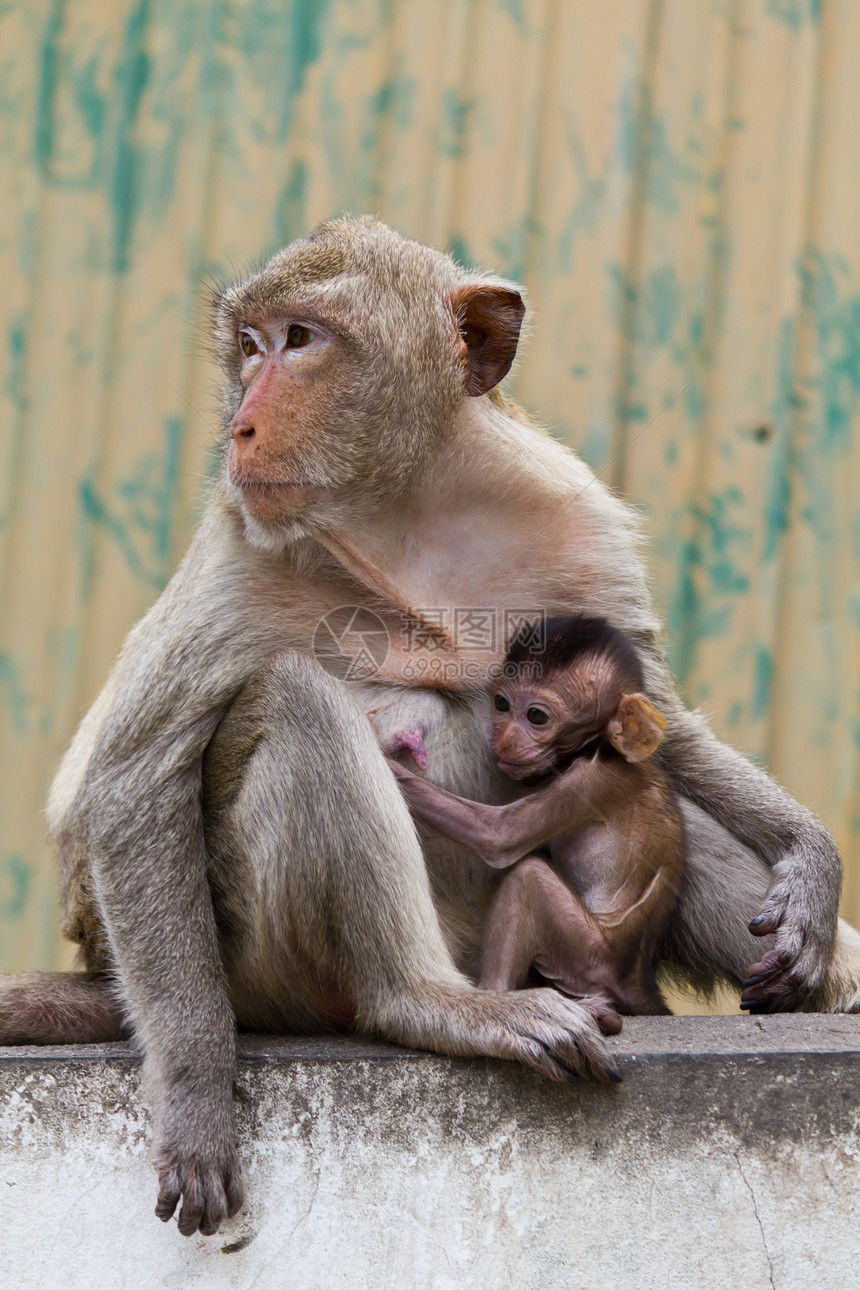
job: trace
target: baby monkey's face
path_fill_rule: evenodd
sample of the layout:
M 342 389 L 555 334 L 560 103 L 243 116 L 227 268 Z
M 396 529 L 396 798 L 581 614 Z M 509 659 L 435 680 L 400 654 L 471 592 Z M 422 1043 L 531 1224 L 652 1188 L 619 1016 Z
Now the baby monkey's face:
M 550 673 L 537 680 L 525 677 L 501 677 L 494 686 L 491 749 L 501 771 L 510 778 L 518 780 L 547 775 L 563 760 L 593 741 L 605 731 L 608 722 L 615 712 L 620 698 L 620 687 L 595 660 L 564 671 Z

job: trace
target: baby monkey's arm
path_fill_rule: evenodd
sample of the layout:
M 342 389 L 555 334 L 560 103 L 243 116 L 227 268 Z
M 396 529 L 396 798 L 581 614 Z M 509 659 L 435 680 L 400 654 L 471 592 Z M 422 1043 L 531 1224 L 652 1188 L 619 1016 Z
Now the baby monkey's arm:
M 498 806 L 477 803 L 448 792 L 413 773 L 389 758 L 388 762 L 412 811 L 420 820 L 473 851 L 492 867 L 507 868 L 561 834 L 603 817 L 604 800 L 615 776 L 607 766 L 595 759 L 579 759 L 544 787 L 510 804 Z

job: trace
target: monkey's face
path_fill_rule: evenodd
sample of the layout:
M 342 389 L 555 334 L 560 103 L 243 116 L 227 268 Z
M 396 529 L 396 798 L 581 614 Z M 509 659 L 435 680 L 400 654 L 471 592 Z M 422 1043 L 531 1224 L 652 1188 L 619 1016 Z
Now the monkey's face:
M 226 475 L 245 512 L 259 524 L 286 524 L 341 488 L 350 476 L 349 453 L 335 446 L 327 412 L 332 403 L 346 398 L 355 362 L 347 339 L 307 314 L 269 317 L 250 316 L 238 326 L 236 342 L 240 355 L 241 402 L 231 421 Z
M 622 692 L 619 678 L 606 660 L 598 656 L 582 659 L 569 668 L 547 673 L 539 679 L 523 676 L 499 678 L 494 688 L 491 750 L 502 772 L 512 779 L 520 780 L 547 775 L 558 765 L 602 736 L 618 707 Z
M 578 695 L 576 704 L 562 676 L 552 676 L 545 681 L 503 679 L 494 686 L 491 749 L 501 771 L 510 778 L 520 780 L 547 775 L 565 758 L 594 740 L 604 727 L 607 719 L 596 694 L 590 698 Z
M 518 293 L 506 284 L 472 279 L 447 256 L 403 238 L 376 221 L 360 220 L 329 223 L 278 253 L 260 272 L 215 297 L 216 352 L 227 379 L 224 391 L 228 486 L 244 513 L 249 538 L 266 546 L 355 512 L 420 486 L 428 463 L 434 459 L 463 401 L 486 392 L 505 374 L 513 360 L 524 306 Z

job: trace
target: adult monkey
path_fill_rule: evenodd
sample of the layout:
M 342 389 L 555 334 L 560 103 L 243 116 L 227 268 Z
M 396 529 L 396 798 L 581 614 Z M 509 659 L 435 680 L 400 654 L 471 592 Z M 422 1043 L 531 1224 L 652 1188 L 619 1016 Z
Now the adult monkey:
M 611 1030 L 612 1016 L 545 990 L 500 994 L 476 991 L 458 968 L 471 966 L 494 877 L 485 865 L 442 844 L 423 855 L 407 810 L 364 713 L 372 711 L 381 739 L 420 721 L 439 783 L 475 800 L 502 793 L 486 751 L 486 682 L 505 645 L 467 653 L 447 629 L 464 608 L 601 615 L 628 633 L 643 656 L 648 694 L 669 721 L 663 759 L 688 803 L 689 875 L 669 952 L 677 966 L 701 981 L 751 979 L 744 998 L 753 1008 L 854 1007 L 860 998 L 860 958 L 849 930 L 832 957 L 841 866 L 824 827 L 681 706 L 663 662 L 630 514 L 577 459 L 531 423 L 494 388 L 513 361 L 524 306 L 516 289 L 501 280 L 464 271 L 446 256 L 400 237 L 375 220 L 326 223 L 216 300 L 215 340 L 224 384 L 225 470 L 188 554 L 160 600 L 130 635 L 104 691 L 82 723 L 52 790 L 48 821 L 60 855 L 66 933 L 80 944 L 86 973 L 9 978 L 2 991 L 0 1035 L 7 1042 L 99 1039 L 122 1033 L 127 1014 L 146 1049 L 160 1187 L 157 1214 L 168 1219 L 181 1197 L 180 1231 L 210 1233 L 242 1203 L 233 1124 L 234 1026 L 317 1030 L 347 1018 L 387 1038 L 453 1053 L 514 1056 L 555 1079 L 572 1072 L 607 1077 L 597 1022 Z M 390 629 L 391 649 L 373 681 L 351 682 L 330 675 L 310 656 L 314 630 L 327 612 L 345 604 L 372 609 Z M 404 613 L 435 609 L 429 689 L 401 628 Z M 757 913 L 757 932 L 777 932 L 760 962 L 747 971 L 756 944 L 745 925 Z

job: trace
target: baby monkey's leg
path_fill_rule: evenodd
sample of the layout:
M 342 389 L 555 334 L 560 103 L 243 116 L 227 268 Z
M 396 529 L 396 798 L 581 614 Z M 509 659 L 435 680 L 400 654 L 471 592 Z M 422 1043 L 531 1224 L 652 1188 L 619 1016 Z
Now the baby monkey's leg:
M 482 956 L 480 987 L 500 991 L 515 989 L 524 984 L 532 966 L 565 993 L 577 997 L 598 996 L 627 1011 L 625 994 L 612 961 L 612 946 L 600 926 L 543 858 L 531 854 L 514 865 L 504 876 L 488 916 Z

